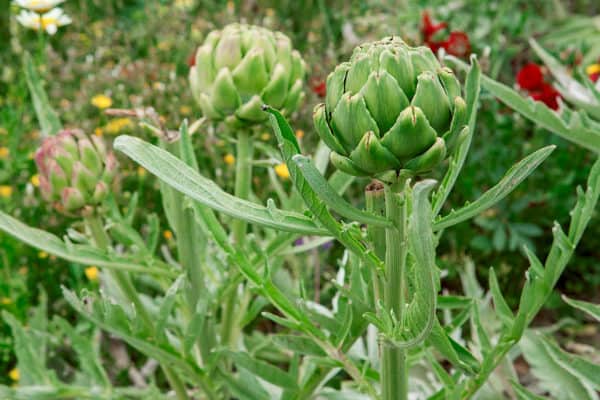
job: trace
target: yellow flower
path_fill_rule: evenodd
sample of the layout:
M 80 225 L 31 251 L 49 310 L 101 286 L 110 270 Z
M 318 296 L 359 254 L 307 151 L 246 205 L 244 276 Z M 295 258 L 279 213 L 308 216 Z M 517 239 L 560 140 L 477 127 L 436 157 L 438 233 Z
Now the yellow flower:
M 12 304 L 12 299 L 11 299 L 7 297 L 3 297 L 0 299 L 0 303 L 3 305 L 8 305 Z
M 126 128 L 130 128 L 133 125 L 130 119 L 124 117 L 122 118 L 117 118 L 113 119 L 106 124 L 104 128 L 105 132 L 108 134 L 117 134 L 121 131 Z
M 31 184 L 35 187 L 39 187 L 40 183 L 39 175 L 38 174 L 34 174 L 30 179 Z
M 11 186 L 7 185 L 0 185 L 0 197 L 7 198 L 11 197 L 13 190 L 13 189 Z
M 48 253 L 44 251 L 40 251 L 39 253 L 38 251 L 38 258 L 43 259 L 47 258 L 48 257 Z
M 270 138 L 271 137 L 269 133 L 267 132 L 265 132 L 261 134 L 260 138 L 264 141 L 268 141 Z
M 20 377 L 20 374 L 18 368 L 13 368 L 10 372 L 9 370 L 8 376 L 14 381 L 19 381 Z
M 100 109 L 104 109 L 109 108 L 112 104 L 112 99 L 109 97 L 103 94 L 99 94 L 92 97 L 91 102 L 92 105 Z
M 302 139 L 303 138 L 305 134 L 303 130 L 299 129 L 298 129 L 295 134 L 298 139 Z
M 591 75 L 595 74 L 600 73 L 600 64 L 598 63 L 594 64 L 592 64 L 586 67 L 586 71 L 587 75 Z
M 96 127 L 94 131 L 94 134 L 99 137 L 102 137 L 103 135 L 103 129 L 100 127 Z
M 98 281 L 98 279 L 99 271 L 97 267 L 93 266 L 88 266 L 90 267 L 85 268 L 84 273 L 88 280 L 94 282 Z
M 8 157 L 10 153 L 10 150 L 6 147 L 0 147 L 0 159 L 4 159 Z
M 172 233 L 170 230 L 165 230 L 163 233 L 163 237 L 167 240 L 171 240 L 173 238 L 173 234 Z
M 139 166 L 138 165 L 137 171 L 137 175 L 142 178 L 146 176 L 147 172 L 143 167 Z
M 0 127 L 0 135 L 7 135 L 8 133 L 7 129 L 3 127 Z
M 286 164 L 282 163 L 275 166 L 274 169 L 277 175 L 281 178 L 285 180 L 289 179 L 290 175 L 289 170 Z
M 229 165 L 233 165 L 235 162 L 235 157 L 231 154 L 226 154 L 223 159 L 226 164 Z
M 184 105 L 182 106 L 181 106 L 179 110 L 182 115 L 188 115 L 192 112 L 191 107 Z

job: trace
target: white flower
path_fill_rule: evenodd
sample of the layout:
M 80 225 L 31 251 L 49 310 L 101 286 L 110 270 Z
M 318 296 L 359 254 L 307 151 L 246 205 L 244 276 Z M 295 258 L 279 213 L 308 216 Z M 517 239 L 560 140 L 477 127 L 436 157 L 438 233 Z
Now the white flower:
M 15 4 L 19 6 L 36 12 L 41 13 L 45 12 L 53 8 L 57 5 L 64 2 L 66 0 L 15 0 Z
M 70 17 L 64 13 L 61 8 L 55 8 L 44 14 L 38 14 L 34 12 L 22 10 L 16 18 L 20 24 L 28 28 L 35 30 L 44 29 L 49 35 L 54 35 L 59 27 L 69 24 L 72 22 Z

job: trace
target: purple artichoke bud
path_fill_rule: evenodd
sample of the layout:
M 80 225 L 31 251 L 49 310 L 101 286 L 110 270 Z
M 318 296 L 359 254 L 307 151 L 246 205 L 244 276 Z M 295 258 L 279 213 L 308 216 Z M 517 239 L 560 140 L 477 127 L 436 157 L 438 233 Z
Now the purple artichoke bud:
M 36 153 L 35 160 L 40 175 L 40 190 L 44 199 L 54 203 L 56 209 L 69 215 L 83 215 L 94 211 L 96 206 L 100 205 L 107 195 L 117 169 L 117 161 L 113 153 L 108 150 L 100 138 L 96 137 L 90 138 L 79 130 L 65 130 L 56 135 L 45 139 Z

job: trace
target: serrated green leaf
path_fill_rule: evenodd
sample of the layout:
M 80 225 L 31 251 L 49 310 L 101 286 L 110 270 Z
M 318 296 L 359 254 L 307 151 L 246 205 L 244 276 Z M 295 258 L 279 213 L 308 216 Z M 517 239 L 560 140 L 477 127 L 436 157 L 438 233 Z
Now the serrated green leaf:
M 381 260 L 363 244 L 361 240 L 354 235 L 352 231 L 341 226 L 329 212 L 326 206 L 316 195 L 312 188 L 308 185 L 301 172 L 291 158 L 300 153 L 292 130 L 285 118 L 276 110 L 268 107 L 264 110 L 269 113 L 269 118 L 280 148 L 283 158 L 287 165 L 293 182 L 308 208 L 312 211 L 315 216 L 331 234 L 347 248 L 363 260 L 367 265 L 376 270 L 383 270 L 383 264 Z
M 467 135 L 460 145 L 451 156 L 448 170 L 444 176 L 438 189 L 434 194 L 432 199 L 433 213 L 434 217 L 438 215 L 453 188 L 465 162 L 475 130 L 476 119 L 479 102 L 481 72 L 479 64 L 475 56 L 471 56 L 471 65 L 467 74 L 465 85 L 465 99 L 467 106 L 467 114 L 469 118 L 468 126 L 459 135 Z
M 380 226 L 391 226 L 391 222 L 384 217 L 380 216 L 358 209 L 350 204 L 338 194 L 334 188 L 329 184 L 313 164 L 310 158 L 298 154 L 292 157 L 292 160 L 301 171 L 302 175 L 318 197 L 331 209 L 340 215 L 353 221 L 359 222 L 371 225 Z
M 289 335 L 279 334 L 272 337 L 275 343 L 283 349 L 290 350 L 296 353 L 319 357 L 324 357 L 326 354 L 321 347 L 310 338 L 308 337 L 296 335 Z
M 506 302 L 500 290 L 496 275 L 494 269 L 490 267 L 489 272 L 489 287 L 492 294 L 495 309 L 500 319 L 504 325 L 511 326 L 514 321 L 514 316 L 510 308 Z
M 126 260 L 111 255 L 110 257 L 104 252 L 94 247 L 70 244 L 68 245 L 57 237 L 45 231 L 30 227 L 0 211 L 0 229 L 27 244 L 38 249 L 63 259 L 84 265 L 92 265 L 116 270 L 143 273 L 156 275 L 173 277 L 177 275 L 174 271 L 166 268 L 139 265 Z
M 114 147 L 128 156 L 170 186 L 200 203 L 210 208 L 235 218 L 263 226 L 285 231 L 311 235 L 328 235 L 327 231 L 319 227 L 310 219 L 301 214 L 272 208 L 268 209 L 264 206 L 240 199 L 225 192 L 215 183 L 201 175 L 183 161 L 163 150 L 151 144 L 134 137 L 122 135 L 115 140 Z
M 482 195 L 475 201 L 441 218 L 435 222 L 434 227 L 435 231 L 447 228 L 471 218 L 490 208 L 509 194 L 541 164 L 552 152 L 556 146 L 546 146 L 529 155 L 511 167 L 497 184 Z
M 98 346 L 94 346 L 93 337 L 87 337 L 82 335 L 78 332 L 65 320 L 61 318 L 54 317 L 60 328 L 68 337 L 71 345 L 77 354 L 78 361 L 78 365 L 87 376 L 93 384 L 101 386 L 108 389 L 111 385 L 109 378 L 103 366 L 100 357 Z
M 56 379 L 45 366 L 45 354 L 40 354 L 36 346 L 38 339 L 30 332 L 26 331 L 22 324 L 11 314 L 2 310 L 2 316 L 5 322 L 10 326 L 14 340 L 14 350 L 17 358 L 21 384 L 27 385 L 44 384 L 56 383 Z
M 297 381 L 287 372 L 266 362 L 254 358 L 246 353 L 238 352 L 227 352 L 227 354 L 234 362 L 237 366 L 245 369 L 252 374 L 279 387 L 289 389 L 298 389 Z

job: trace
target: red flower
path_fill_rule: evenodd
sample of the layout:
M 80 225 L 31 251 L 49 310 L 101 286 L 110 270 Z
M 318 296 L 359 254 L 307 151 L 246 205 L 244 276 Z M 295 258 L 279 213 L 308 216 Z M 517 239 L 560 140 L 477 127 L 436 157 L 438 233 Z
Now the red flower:
M 600 72 L 596 72 L 589 75 L 589 77 L 594 83 L 597 82 L 600 77 Z
M 440 45 L 445 49 L 448 54 L 453 55 L 458 57 L 462 57 L 468 55 L 471 49 L 470 43 L 468 35 L 464 32 L 460 31 L 452 31 L 449 36 L 447 40 Z
M 310 82 L 311 89 L 318 97 L 323 98 L 326 96 L 326 83 L 323 79 L 311 79 L 311 84 Z
M 556 110 L 559 108 L 558 100 L 561 96 L 559 92 L 551 85 L 547 83 L 543 82 L 540 89 L 530 92 L 529 95 L 534 100 L 543 102 L 545 104 L 551 109 Z
M 542 70 L 540 66 L 534 63 L 527 64 L 518 71 L 516 78 L 516 80 L 520 88 L 531 91 L 532 90 L 537 90 L 541 89 L 544 84 L 544 80 Z
M 436 24 L 433 23 L 429 14 L 427 11 L 423 11 L 421 25 L 421 31 L 423 35 L 424 39 L 426 43 L 431 41 L 432 36 L 441 30 L 447 28 L 447 24 L 443 22 Z
M 196 58 L 196 50 L 194 50 L 194 51 L 188 58 L 187 63 L 190 68 L 194 66 L 195 66 Z

